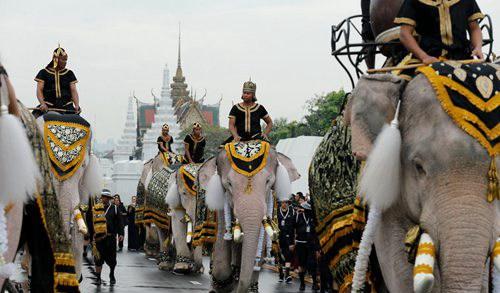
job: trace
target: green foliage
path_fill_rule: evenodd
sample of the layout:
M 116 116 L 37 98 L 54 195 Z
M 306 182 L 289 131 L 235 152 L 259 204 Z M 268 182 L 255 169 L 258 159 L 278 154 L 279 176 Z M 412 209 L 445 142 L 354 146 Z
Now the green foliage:
M 207 125 L 203 125 L 203 134 L 206 138 L 206 142 L 205 153 L 204 158 L 207 159 L 213 156 L 218 153 L 220 144 L 224 142 L 230 135 L 229 129 L 223 127 Z M 190 133 L 191 133 L 192 129 L 188 128 L 184 130 L 179 134 L 179 138 L 182 142 L 185 136 Z
M 271 144 L 277 144 L 280 139 L 297 137 L 302 135 L 311 136 L 324 136 L 330 127 L 332 122 L 338 115 L 344 99 L 345 93 L 343 90 L 339 90 L 323 95 L 317 95 L 306 102 L 306 109 L 307 113 L 301 121 L 294 121 L 288 122 L 286 118 L 279 118 L 275 120 L 273 130 L 270 135 Z

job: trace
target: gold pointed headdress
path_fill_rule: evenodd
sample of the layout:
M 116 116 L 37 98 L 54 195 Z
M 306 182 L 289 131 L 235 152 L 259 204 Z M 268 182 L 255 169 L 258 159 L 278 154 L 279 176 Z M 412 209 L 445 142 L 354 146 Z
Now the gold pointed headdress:
M 201 128 L 202 126 L 200 123 L 196 122 L 194 123 L 193 124 L 193 129 L 196 128 Z
M 58 63 L 58 58 L 62 56 L 67 56 L 67 54 L 63 48 L 58 43 L 58 48 L 54 50 L 53 57 L 53 68 L 55 69 L 57 67 Z
M 255 94 L 256 92 L 256 85 L 255 83 L 251 81 L 251 78 L 250 80 L 244 83 L 243 86 L 243 92 L 250 92 Z

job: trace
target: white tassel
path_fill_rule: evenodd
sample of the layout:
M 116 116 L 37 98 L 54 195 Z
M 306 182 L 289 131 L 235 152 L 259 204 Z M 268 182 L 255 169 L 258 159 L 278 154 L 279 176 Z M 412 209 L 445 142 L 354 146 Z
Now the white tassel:
M 5 205 L 0 202 L 0 278 L 8 279 L 16 270 L 17 266 L 12 263 L 7 263 L 4 256 L 6 252 L 7 254 L 8 248 L 7 222 L 4 209 Z
M 169 206 L 172 209 L 176 208 L 180 206 L 180 201 L 179 197 L 178 186 L 176 180 L 175 181 L 176 176 L 174 174 L 174 180 L 172 180 L 171 184 L 169 187 L 166 198 L 165 199 L 166 202 Z
M 401 164 L 400 160 L 401 142 L 401 135 L 398 126 L 398 118 L 400 105 L 399 101 L 396 111 L 395 117 L 390 126 L 384 125 L 383 130 L 375 141 L 373 148 L 368 157 L 366 165 L 362 173 L 360 184 L 360 195 L 364 197 L 365 201 L 371 206 L 377 205 L 377 207 L 383 211 L 390 207 L 398 199 L 400 188 L 400 172 Z
M 435 260 L 435 246 L 433 241 L 428 233 L 423 233 L 420 239 L 415 262 L 414 271 L 414 279 L 413 284 L 415 293 L 425 293 L 432 292 L 433 287 L 434 283 L 434 277 L 433 273 Z
M 369 212 L 367 223 L 364 230 L 356 259 L 355 268 L 352 285 L 352 292 L 361 292 L 365 283 L 367 270 L 368 268 L 371 251 L 374 240 L 374 235 L 379 224 L 381 219 L 381 212 L 376 206 L 372 206 Z
M 232 214 L 230 205 L 229 200 L 229 196 L 226 192 L 224 206 L 224 216 L 225 228 L 225 232 L 223 238 L 224 240 L 228 241 L 232 240 L 233 236 L 231 232 L 232 224 Z
M 208 208 L 212 210 L 222 210 L 224 207 L 224 194 L 225 192 L 221 180 L 220 176 L 216 172 L 211 178 L 208 184 L 206 195 L 206 203 Z
M 86 225 L 82 215 L 79 209 L 78 208 L 74 210 L 74 219 L 76 220 L 79 232 L 85 235 L 88 233 L 88 229 Z
M 8 113 L 8 95 L 4 76 L 0 75 L 2 86 L 0 89 L 0 183 L 0 202 L 4 204 L 11 202 L 24 202 L 28 197 L 33 195 L 37 189 L 37 180 L 41 180 L 39 169 L 34 157 L 32 149 L 21 121 L 16 117 Z
M 103 177 L 99 163 L 98 158 L 93 154 L 90 155 L 88 166 L 85 169 L 84 178 L 83 176 L 82 182 L 85 188 L 89 192 L 88 196 L 99 196 L 103 188 Z
M 290 199 L 292 193 L 291 188 L 291 181 L 288 172 L 284 166 L 280 163 L 278 161 L 278 165 L 276 173 L 276 178 L 274 186 L 274 189 L 276 193 L 279 200 L 282 201 Z

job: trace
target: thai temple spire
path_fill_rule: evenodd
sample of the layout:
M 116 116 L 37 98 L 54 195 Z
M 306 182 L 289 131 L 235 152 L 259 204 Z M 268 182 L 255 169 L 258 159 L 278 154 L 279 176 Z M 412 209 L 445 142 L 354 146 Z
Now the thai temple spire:
M 133 97 L 129 97 L 127 113 L 124 131 L 118 143 L 115 147 L 113 154 L 113 161 L 116 162 L 122 160 L 129 160 L 129 156 L 134 156 L 137 142 L 137 131 L 136 133 L 137 122 L 135 116 Z
M 184 99 L 189 96 L 189 92 L 187 89 L 188 86 L 185 82 L 186 79 L 183 75 L 181 64 L 181 34 L 180 23 L 179 25 L 178 48 L 178 63 L 176 73 L 173 79 L 173 84 L 172 82 L 171 87 L 172 107 L 176 104 L 179 99 Z

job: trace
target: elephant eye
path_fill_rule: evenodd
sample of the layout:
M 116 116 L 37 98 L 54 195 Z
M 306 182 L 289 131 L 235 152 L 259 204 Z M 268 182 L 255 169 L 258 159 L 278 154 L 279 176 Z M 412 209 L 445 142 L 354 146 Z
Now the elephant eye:
M 422 176 L 426 176 L 427 174 L 424 167 L 423 166 L 422 162 L 418 159 L 415 159 L 414 161 L 414 165 L 416 170 L 418 174 L 418 175 Z

